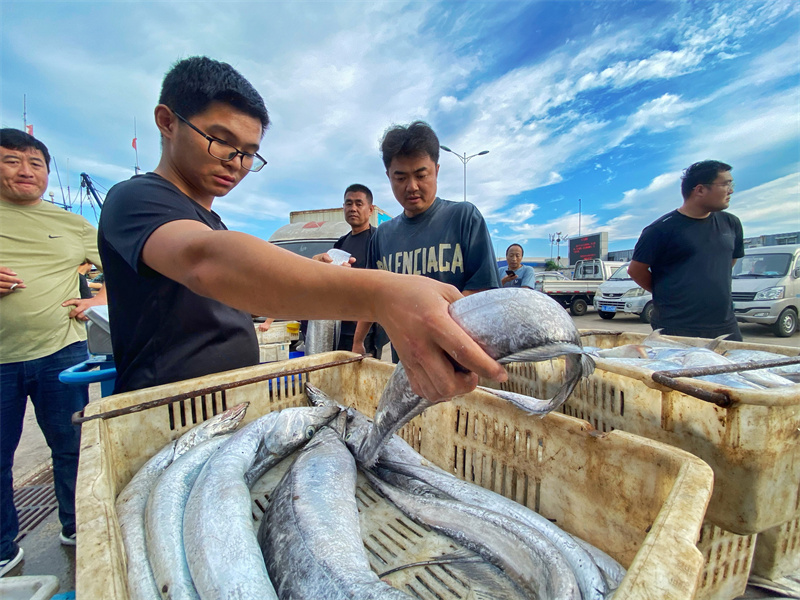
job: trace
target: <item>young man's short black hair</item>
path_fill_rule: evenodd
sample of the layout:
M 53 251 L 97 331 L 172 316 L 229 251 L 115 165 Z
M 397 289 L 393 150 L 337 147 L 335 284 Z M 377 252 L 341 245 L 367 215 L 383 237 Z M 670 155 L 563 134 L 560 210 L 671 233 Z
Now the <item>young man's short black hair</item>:
M 347 187 L 344 193 L 345 198 L 348 193 L 355 193 L 359 192 L 364 193 L 370 205 L 373 203 L 373 195 L 370 189 L 366 186 L 358 183 L 354 183 Z
M 393 158 L 397 156 L 414 157 L 428 155 L 434 163 L 438 163 L 440 145 L 439 140 L 432 128 L 426 122 L 418 120 L 407 126 L 396 125 L 388 129 L 385 133 L 381 145 L 382 159 L 387 170 Z
M 214 101 L 227 103 L 240 111 L 261 121 L 263 134 L 269 125 L 269 116 L 262 97 L 249 82 L 229 64 L 217 61 L 204 56 L 185 58 L 174 64 L 163 80 L 159 103 L 165 105 L 187 119 L 203 111 Z
M 30 149 L 35 149 L 42 152 L 49 173 L 50 154 L 45 144 L 27 133 L 13 128 L 4 128 L 0 130 L 0 146 L 7 149 L 12 150 L 24 151 Z
M 525 256 L 524 255 L 524 250 L 520 244 L 514 243 L 510 245 L 509 246 L 505 252 L 506 256 L 512 247 L 518 247 L 520 249 L 521 255 Z
M 732 170 L 732 166 L 719 161 L 711 160 L 707 160 L 694 163 L 683 172 L 681 188 L 682 195 L 685 200 L 689 198 L 693 189 L 698 185 L 702 184 L 709 185 L 715 181 L 720 171 L 727 172 Z

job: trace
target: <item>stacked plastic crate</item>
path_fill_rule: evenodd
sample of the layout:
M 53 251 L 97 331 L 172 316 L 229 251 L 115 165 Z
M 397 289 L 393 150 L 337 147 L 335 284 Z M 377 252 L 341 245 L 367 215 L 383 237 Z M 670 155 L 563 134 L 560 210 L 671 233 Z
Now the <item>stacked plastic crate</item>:
M 652 382 L 651 371 L 598 358 L 596 372 L 582 381 L 561 409 L 564 413 L 587 421 L 600 432 L 622 430 L 673 445 L 693 453 L 711 466 L 715 475 L 714 490 L 697 544 L 706 561 L 697 598 L 712 600 L 732 599 L 744 593 L 750 573 L 772 580 L 800 572 L 800 387 L 765 390 L 725 390 L 734 403 L 730 408 L 724 408 Z M 508 366 L 509 379 L 502 388 L 540 398 L 551 397 L 563 382 L 564 360 L 536 363 L 521 363 Z M 592 333 L 582 336 L 583 345 L 604 348 L 641 343 L 645 335 L 630 333 Z M 721 342 L 716 351 L 747 348 L 797 356 L 798 348 L 729 342 Z M 720 386 L 694 379 L 691 383 L 709 391 L 720 390 Z M 704 346 L 709 341 L 695 338 L 674 338 L 691 345 Z

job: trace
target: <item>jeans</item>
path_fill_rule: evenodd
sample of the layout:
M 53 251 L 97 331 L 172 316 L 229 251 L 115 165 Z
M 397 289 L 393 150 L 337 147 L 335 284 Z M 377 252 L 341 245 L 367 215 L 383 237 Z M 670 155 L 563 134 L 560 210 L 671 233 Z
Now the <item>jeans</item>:
M 75 491 L 80 442 L 80 427 L 71 423 L 72 414 L 83 409 L 88 403 L 88 385 L 63 385 L 57 377 L 64 370 L 88 359 L 87 342 L 76 342 L 46 357 L 28 361 L 0 364 L 0 558 L 4 558 L 14 550 L 14 540 L 19 532 L 17 512 L 13 502 L 13 458 L 20 440 L 28 395 L 35 409 L 37 421 L 51 450 L 56 498 L 59 505 L 59 519 L 64 529 L 71 533 L 75 527 Z

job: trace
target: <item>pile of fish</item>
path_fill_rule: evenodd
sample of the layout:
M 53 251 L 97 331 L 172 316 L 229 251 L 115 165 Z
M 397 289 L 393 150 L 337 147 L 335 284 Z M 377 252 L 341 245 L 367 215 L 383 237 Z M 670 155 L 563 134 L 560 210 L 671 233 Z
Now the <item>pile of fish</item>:
M 235 599 L 264 598 L 329 600 L 351 598 L 413 598 L 385 582 L 371 569 L 362 540 L 355 491 L 359 468 L 376 490 L 410 519 L 456 541 L 468 554 L 432 557 L 426 564 L 481 561 L 501 570 L 510 594 L 498 593 L 497 598 L 600 599 L 609 597 L 626 571 L 608 555 L 569 535 L 538 514 L 495 493 L 463 481 L 434 466 L 392 433 L 431 404 L 411 392 L 402 364 L 397 366 L 381 398 L 374 423 L 355 410 L 341 406 L 308 384 L 305 392 L 314 407 L 290 408 L 266 414 L 234 432 L 247 410 L 241 404 L 195 427 L 147 461 L 117 498 L 117 512 L 127 555 L 129 593 L 133 599 Z M 544 414 L 564 402 L 580 379 L 594 370 L 593 360 L 581 349 L 579 333 L 563 309 L 548 297 L 531 290 L 502 289 L 467 297 L 450 305 L 453 317 L 490 355 L 501 362 L 534 361 L 566 356 L 567 381 L 551 401 L 513 395 L 507 397 L 533 414 Z M 258 532 L 254 531 L 250 492 L 254 484 L 287 456 L 292 463 L 272 493 Z
M 585 346 L 584 351 L 613 363 L 628 365 L 654 371 L 665 371 L 739 364 L 745 366 L 760 362 L 789 358 L 784 355 L 763 351 L 744 349 L 728 350 L 721 354 L 716 351 L 719 343 L 725 336 L 712 340 L 705 347 L 696 347 L 662 337 L 657 329 L 639 344 L 630 344 L 607 349 Z M 763 389 L 788 387 L 800 384 L 800 364 L 701 376 L 696 378 L 737 389 Z
M 461 480 L 431 464 L 397 436 L 391 436 L 379 450 L 379 458 L 372 468 L 357 460 L 355 453 L 372 430 L 372 421 L 356 410 L 338 405 L 319 390 L 307 384 L 306 394 L 314 407 L 290 408 L 268 414 L 233 432 L 247 408 L 242 404 L 192 429 L 147 462 L 118 497 L 117 510 L 127 555 L 129 593 L 133 599 L 223 598 L 236 599 L 265 598 L 331 600 L 363 598 L 409 599 L 415 597 L 381 579 L 370 566 L 363 541 L 356 496 L 356 481 L 360 468 L 373 488 L 412 520 L 448 537 L 465 550 L 453 554 L 432 556 L 424 564 L 460 564 L 468 575 L 475 561 L 496 569 L 507 583 L 499 584 L 497 598 L 573 599 L 607 599 L 626 573 L 610 556 L 565 532 L 532 510 L 479 486 Z M 250 494 L 251 486 L 285 457 L 290 464 L 269 496 L 269 502 L 257 531 L 254 526 Z

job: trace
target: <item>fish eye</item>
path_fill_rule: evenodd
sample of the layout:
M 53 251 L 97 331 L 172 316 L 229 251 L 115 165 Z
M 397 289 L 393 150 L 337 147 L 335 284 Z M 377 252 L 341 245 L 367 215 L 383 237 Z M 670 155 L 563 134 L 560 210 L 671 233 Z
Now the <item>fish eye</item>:
M 349 442 L 352 438 L 353 433 L 347 433 L 345 436 L 345 442 Z
M 306 439 L 310 439 L 314 436 L 315 432 L 315 428 L 312 426 L 308 426 L 305 432 Z

